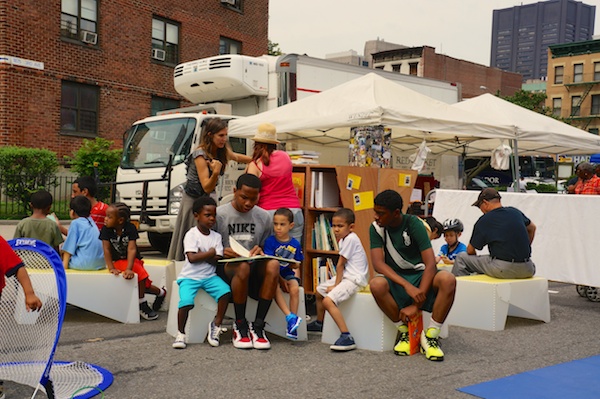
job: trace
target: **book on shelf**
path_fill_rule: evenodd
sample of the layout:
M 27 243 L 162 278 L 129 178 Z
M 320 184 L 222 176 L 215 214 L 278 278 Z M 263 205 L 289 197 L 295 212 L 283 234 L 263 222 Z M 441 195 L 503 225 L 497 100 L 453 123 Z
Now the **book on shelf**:
M 316 291 L 316 289 L 319 283 L 318 273 L 319 269 L 319 259 L 320 258 L 316 257 L 312 259 L 312 267 L 313 287 L 313 291 Z
M 294 188 L 298 197 L 300 201 L 301 206 L 304 206 L 304 202 L 305 180 L 305 173 L 299 172 L 296 172 L 292 173 L 292 180 Z
M 337 240 L 333 231 L 333 229 L 331 225 L 329 225 L 329 241 L 333 250 L 335 251 L 339 251 L 338 241 Z
M 323 250 L 328 251 L 337 250 L 337 244 L 331 227 L 331 223 L 325 214 L 326 213 L 321 213 L 315 220 L 314 225 L 312 229 L 313 235 L 312 248 L 318 250 Z
M 332 172 L 321 172 L 323 171 L 315 172 L 313 171 L 312 179 L 313 183 L 313 191 L 314 201 L 312 201 L 310 205 L 318 208 L 329 207 L 340 207 L 340 195 L 338 187 L 336 174 Z
M 322 257 L 314 257 L 312 260 L 312 267 L 313 287 L 313 291 L 315 291 L 317 286 L 322 283 L 336 275 L 331 273 L 331 269 L 333 262 L 330 258 Z
M 337 273 L 336 274 L 336 269 L 332 259 L 331 258 L 327 258 L 326 260 L 329 274 L 330 277 L 335 277 Z
M 319 237 L 320 235 L 320 248 L 318 249 L 327 250 L 325 251 L 331 250 L 330 246 L 329 245 L 328 234 L 327 230 L 328 230 L 329 223 L 324 213 L 322 213 L 321 215 L 320 213 L 318 220 L 320 232 Z
M 319 183 L 317 179 L 317 172 L 315 171 L 311 171 L 311 179 L 312 191 L 310 194 L 310 204 L 311 208 L 316 206 L 316 201 L 317 193 L 319 189 Z

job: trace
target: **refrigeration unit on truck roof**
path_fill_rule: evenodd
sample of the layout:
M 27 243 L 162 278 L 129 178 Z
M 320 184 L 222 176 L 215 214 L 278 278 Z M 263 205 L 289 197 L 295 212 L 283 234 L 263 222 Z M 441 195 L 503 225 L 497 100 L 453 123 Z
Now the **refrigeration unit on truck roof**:
M 260 58 L 236 55 L 222 55 L 191 61 L 178 65 L 174 71 L 174 86 L 177 92 L 193 103 L 206 103 L 227 100 L 233 100 L 253 96 L 268 96 L 268 62 Z

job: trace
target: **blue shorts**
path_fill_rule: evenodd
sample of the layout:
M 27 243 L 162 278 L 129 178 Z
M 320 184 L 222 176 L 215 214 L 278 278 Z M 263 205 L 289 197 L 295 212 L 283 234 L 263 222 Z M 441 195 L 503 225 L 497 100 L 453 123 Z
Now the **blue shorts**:
M 188 306 L 194 306 L 194 300 L 199 289 L 205 290 L 216 302 L 225 295 L 231 292 L 229 285 L 226 283 L 219 277 L 217 275 L 201 280 L 187 279 L 185 278 L 176 280 L 179 286 L 179 294 L 180 298 L 178 307 L 181 308 Z
M 288 281 L 295 280 L 300 284 L 301 282 L 301 280 L 293 274 L 289 275 L 283 276 L 284 280 Z

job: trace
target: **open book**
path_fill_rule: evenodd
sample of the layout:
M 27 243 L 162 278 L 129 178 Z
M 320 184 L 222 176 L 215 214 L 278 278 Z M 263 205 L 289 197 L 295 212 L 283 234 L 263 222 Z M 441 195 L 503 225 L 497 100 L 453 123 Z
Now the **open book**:
M 250 256 L 250 251 L 238 242 L 234 238 L 230 237 L 230 246 L 233 251 L 240 255 L 240 257 L 234 258 L 221 259 L 217 262 L 239 262 L 246 261 L 250 262 L 259 260 L 264 259 L 275 259 L 283 262 L 300 263 L 294 259 L 290 259 L 276 256 L 266 255 L 258 255 Z

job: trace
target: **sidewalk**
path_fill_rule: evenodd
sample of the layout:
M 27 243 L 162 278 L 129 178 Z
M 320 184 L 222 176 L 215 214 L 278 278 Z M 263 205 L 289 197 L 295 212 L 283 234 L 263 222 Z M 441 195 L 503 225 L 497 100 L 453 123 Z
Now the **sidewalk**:
M 382 353 L 360 350 L 343 353 L 332 352 L 328 345 L 320 343 L 320 334 L 309 334 L 309 342 L 292 342 L 270 335 L 273 349 L 266 351 L 234 349 L 231 343 L 231 329 L 221 336 L 222 347 L 214 348 L 206 344 L 191 344 L 184 350 L 171 349 L 173 338 L 166 334 L 167 313 L 161 313 L 159 320 L 131 325 L 117 323 L 69 306 L 55 360 L 83 361 L 107 368 L 116 377 L 113 385 L 106 390 L 105 397 L 111 399 L 136 398 L 257 398 L 276 399 L 290 397 L 318 398 L 341 397 L 366 398 L 448 398 L 466 399 L 474 397 L 455 390 L 457 388 L 522 372 L 599 354 L 598 336 L 600 303 L 593 303 L 579 296 L 572 284 L 550 283 L 550 294 L 552 321 L 548 323 L 509 317 L 505 331 L 490 332 L 450 326 L 450 336 L 440 342 L 446 357 L 443 362 L 429 362 L 420 354 L 409 357 L 395 356 L 391 350 Z M 6 386 L 8 399 L 30 397 L 33 389 L 8 382 Z

